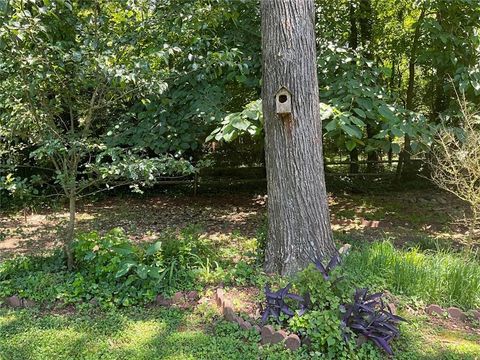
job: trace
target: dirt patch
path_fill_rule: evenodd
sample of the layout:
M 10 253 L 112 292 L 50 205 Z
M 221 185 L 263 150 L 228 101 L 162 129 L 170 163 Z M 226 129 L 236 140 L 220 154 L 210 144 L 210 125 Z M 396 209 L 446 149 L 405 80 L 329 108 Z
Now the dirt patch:
M 207 236 L 218 238 L 236 233 L 245 236 L 254 236 L 265 221 L 266 205 L 266 196 L 254 196 L 246 194 L 237 194 L 233 195 L 219 194 L 212 196 L 146 196 L 142 198 L 131 196 L 113 197 L 93 203 L 80 203 L 77 217 L 79 231 L 94 231 L 104 232 L 116 227 L 123 228 L 133 241 L 153 241 L 166 229 L 178 229 L 197 224 Z M 465 205 L 446 193 L 411 191 L 409 192 L 370 195 L 346 194 L 330 194 L 329 201 L 334 232 L 347 234 L 351 237 L 370 240 L 391 235 L 400 244 L 430 237 L 452 241 L 459 241 L 463 238 L 464 229 L 451 225 L 452 221 L 463 216 Z M 16 254 L 41 253 L 49 250 L 58 245 L 64 234 L 64 225 L 68 217 L 67 211 L 44 211 L 34 214 L 0 215 L 0 259 L 10 257 Z

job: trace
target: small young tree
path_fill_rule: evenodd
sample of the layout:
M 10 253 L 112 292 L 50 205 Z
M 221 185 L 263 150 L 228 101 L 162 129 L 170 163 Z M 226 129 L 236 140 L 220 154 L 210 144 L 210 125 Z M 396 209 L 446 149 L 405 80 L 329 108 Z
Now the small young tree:
M 469 245 L 473 245 L 476 241 L 478 237 L 477 233 L 480 223 L 480 116 L 466 101 L 463 95 L 461 99 L 458 95 L 459 100 L 461 119 L 460 129 L 452 129 L 445 126 L 440 127 L 435 140 L 431 163 L 432 171 L 431 177 L 434 183 L 441 188 L 453 194 L 470 205 L 470 217 L 465 220 L 469 230 L 467 241 Z
M 76 201 L 89 193 L 119 185 L 152 183 L 161 176 L 190 173 L 193 169 L 189 163 L 169 155 L 151 158 L 141 148 L 116 146 L 114 139 L 122 123 L 122 118 L 133 103 L 148 102 L 150 97 L 166 89 L 166 85 L 160 77 L 150 69 L 150 60 L 135 26 L 142 18 L 134 9 L 119 1 L 23 1 L 12 0 L 4 10 L 8 14 L 2 18 L 0 30 L 0 122 L 0 135 L 12 144 L 20 142 L 29 153 L 25 163 L 51 169 L 51 180 L 69 203 L 69 220 L 63 241 L 69 270 L 73 265 L 72 245 L 75 229 Z

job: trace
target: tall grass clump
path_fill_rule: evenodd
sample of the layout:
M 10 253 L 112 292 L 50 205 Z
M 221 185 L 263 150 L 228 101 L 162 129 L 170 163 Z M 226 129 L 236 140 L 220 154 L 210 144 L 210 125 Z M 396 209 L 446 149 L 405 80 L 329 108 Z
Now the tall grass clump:
M 388 290 L 396 294 L 400 294 L 416 298 L 423 301 L 448 306 L 457 306 L 466 310 L 480 307 L 480 262 L 468 253 L 453 253 L 448 251 L 430 252 L 423 252 L 415 248 L 407 250 L 396 249 L 390 241 L 386 240 L 381 242 L 361 245 L 346 258 L 346 269 L 360 285 Z

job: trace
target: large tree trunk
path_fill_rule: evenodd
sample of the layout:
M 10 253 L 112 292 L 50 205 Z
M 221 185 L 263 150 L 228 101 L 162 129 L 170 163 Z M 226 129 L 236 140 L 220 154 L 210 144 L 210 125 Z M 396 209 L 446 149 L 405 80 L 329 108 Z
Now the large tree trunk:
M 292 274 L 306 266 L 314 258 L 331 254 L 335 251 L 330 223 L 324 173 L 322 149 L 322 126 L 319 109 L 319 97 L 316 62 L 315 23 L 315 9 L 314 0 L 261 0 L 262 20 L 263 80 L 263 110 L 265 121 L 267 177 L 268 185 L 268 239 L 266 251 L 266 271 L 282 274 Z M 291 94 L 291 113 L 276 114 L 276 93 L 283 85 Z

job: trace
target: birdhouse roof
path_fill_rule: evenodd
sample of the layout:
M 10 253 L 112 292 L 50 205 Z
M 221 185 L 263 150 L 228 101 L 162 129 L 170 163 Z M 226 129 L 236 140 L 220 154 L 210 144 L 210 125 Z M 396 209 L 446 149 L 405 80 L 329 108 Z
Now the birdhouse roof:
M 285 92 L 291 95 L 291 93 L 285 86 L 281 86 L 276 93 L 277 94 Z

